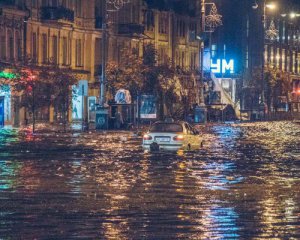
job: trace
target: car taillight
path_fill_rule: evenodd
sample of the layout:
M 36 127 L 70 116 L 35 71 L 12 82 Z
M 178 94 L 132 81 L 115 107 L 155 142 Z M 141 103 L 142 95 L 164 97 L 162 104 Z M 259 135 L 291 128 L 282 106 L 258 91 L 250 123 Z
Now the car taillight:
M 145 140 L 151 140 L 152 138 L 150 135 L 146 134 L 143 136 L 144 141 Z
M 182 135 L 176 135 L 178 136 L 174 136 L 173 139 L 175 141 L 183 141 L 184 140 L 184 136 Z

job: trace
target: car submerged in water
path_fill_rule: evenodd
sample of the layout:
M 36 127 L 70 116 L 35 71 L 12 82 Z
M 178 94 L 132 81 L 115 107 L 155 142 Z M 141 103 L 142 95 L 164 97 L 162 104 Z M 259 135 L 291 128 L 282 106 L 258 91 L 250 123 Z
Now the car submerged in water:
M 199 149 L 202 145 L 202 139 L 198 130 L 186 122 L 164 122 L 158 121 L 151 125 L 149 131 L 143 135 L 143 143 L 142 145 L 145 150 L 152 151 L 169 150 L 173 151 L 184 150 L 194 150 Z

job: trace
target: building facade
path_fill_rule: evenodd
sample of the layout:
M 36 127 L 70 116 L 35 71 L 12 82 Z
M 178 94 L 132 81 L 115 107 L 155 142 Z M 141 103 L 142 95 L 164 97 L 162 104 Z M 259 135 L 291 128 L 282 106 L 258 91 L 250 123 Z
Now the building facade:
M 299 37 L 299 17 L 300 7 L 299 2 L 290 0 L 282 1 L 276 1 L 276 6 L 273 10 L 265 6 L 265 14 L 264 18 L 264 1 L 257 1 L 247 0 L 243 1 L 235 0 L 215 0 L 220 12 L 223 16 L 223 25 L 212 34 L 211 43 L 211 56 L 216 55 L 217 59 L 225 58 L 228 62 L 231 58 L 235 62 L 234 66 L 237 82 L 236 91 L 236 95 L 242 110 L 249 115 L 253 112 L 259 113 L 263 101 L 268 103 L 267 96 L 262 95 L 262 86 L 267 84 L 266 76 L 270 69 L 276 69 L 277 74 L 276 78 L 288 78 L 285 88 L 288 89 L 288 94 L 284 94 L 285 90 L 278 87 L 272 97 L 272 104 L 266 110 L 270 112 L 276 111 L 277 107 L 276 105 L 280 105 L 280 101 L 284 101 L 291 111 L 299 111 L 299 96 L 297 93 L 299 85 L 299 50 L 300 44 Z M 262 68 L 265 68 L 264 80 L 262 80 Z M 263 19 L 265 19 L 265 30 L 263 26 Z M 264 91 L 266 95 L 267 90 L 265 85 Z M 273 1 L 266 1 L 267 5 Z
M 25 22 L 28 14 L 22 1 L 2 1 L 0 7 L 0 63 L 1 61 L 0 77 L 10 77 L 8 73 L 3 72 L 4 68 L 8 68 L 12 65 L 17 62 L 21 62 L 23 58 L 23 51 L 26 45 L 25 26 Z M 16 100 L 11 90 L 10 86 L 2 86 L 0 89 L 0 125 L 3 125 L 5 123 L 13 123 L 19 121 L 15 116 L 16 115 L 16 109 L 14 108 L 12 103 Z
M 200 44 L 196 38 L 199 28 L 199 15 L 197 1 L 193 0 L 176 2 L 184 2 L 185 10 L 176 8 L 172 1 L 160 1 L 132 0 L 117 10 L 112 4 L 105 4 L 105 0 L 14 0 L 1 2 L 0 29 L 0 56 L 2 65 L 9 69 L 17 61 L 21 62 L 27 56 L 39 66 L 55 63 L 61 68 L 70 68 L 78 75 L 80 80 L 88 83 L 88 96 L 97 101 L 100 90 L 101 71 L 103 62 L 113 61 L 118 62 L 122 61 L 120 57 L 123 48 L 135 48 L 139 50 L 139 55 L 143 57 L 143 45 L 153 43 L 158 54 L 157 64 L 162 64 L 169 60 L 175 65 L 184 69 L 193 70 L 199 69 L 199 62 Z M 38 119 L 55 121 L 58 117 L 55 109 L 50 107 L 47 109 L 39 110 Z M 79 114 L 83 99 L 77 99 L 74 103 L 76 109 L 76 114 L 70 110 L 69 120 L 82 120 L 84 110 Z M 24 108 L 17 117 L 11 114 L 7 121 L 15 117 L 15 122 L 24 122 Z M 187 77 L 187 81 L 192 81 L 191 87 L 195 87 L 196 81 Z M 106 42 L 102 42 L 103 31 L 106 31 Z M 105 30 L 103 29 L 104 15 L 106 20 Z M 10 109 L 14 103 L 10 99 Z

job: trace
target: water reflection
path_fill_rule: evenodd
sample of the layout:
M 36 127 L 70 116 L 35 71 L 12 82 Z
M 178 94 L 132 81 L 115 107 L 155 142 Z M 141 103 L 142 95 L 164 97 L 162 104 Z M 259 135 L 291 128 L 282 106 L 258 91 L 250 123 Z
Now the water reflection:
M 32 239 L 50 238 L 61 239 L 79 238 L 100 239 L 259 239 L 297 239 L 299 235 L 300 220 L 299 197 L 299 142 L 299 127 L 292 123 L 284 122 L 274 123 L 254 123 L 230 124 L 208 127 L 203 133 L 206 140 L 203 148 L 199 151 L 174 154 L 144 154 L 140 146 L 141 139 L 136 139 L 126 132 L 115 133 L 55 134 L 29 136 L 15 132 L 6 132 L 5 138 L 0 138 L 0 221 L 1 225 L 0 238 L 6 237 Z

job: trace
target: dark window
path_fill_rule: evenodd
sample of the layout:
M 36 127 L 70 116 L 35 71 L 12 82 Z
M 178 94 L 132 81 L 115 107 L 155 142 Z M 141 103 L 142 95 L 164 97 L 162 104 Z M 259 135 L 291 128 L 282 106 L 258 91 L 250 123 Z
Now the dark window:
M 48 59 L 48 55 L 47 46 L 48 48 L 47 39 L 47 34 L 42 34 L 42 61 L 43 63 L 47 63 Z
M 62 52 L 63 50 L 62 55 L 62 63 L 63 65 L 67 65 L 68 62 L 66 61 L 68 60 L 67 53 L 68 49 L 67 44 L 67 38 L 65 37 L 63 37 L 62 42 Z
M 16 46 L 17 44 L 17 57 L 19 61 L 22 59 L 22 41 L 19 37 L 17 40 Z
M 48 6 L 48 0 L 42 0 L 42 5 L 43 7 Z
M 58 62 L 58 53 L 57 55 L 58 45 L 57 36 L 53 36 L 52 39 L 53 43 L 52 41 L 52 53 L 53 63 L 57 64 Z
M 33 33 L 32 36 L 32 57 L 34 62 L 37 62 L 37 37 L 36 33 Z
M 75 4 L 76 8 L 76 16 L 78 17 L 82 17 L 82 9 L 81 0 L 76 0 L 76 6 Z
M 10 60 L 14 60 L 14 41 L 13 36 L 10 36 L 9 39 L 9 58 Z
M 183 129 L 181 124 L 173 123 L 155 123 L 155 124 L 151 126 L 150 131 L 151 132 L 183 132 Z
M 82 43 L 81 39 L 77 39 L 76 42 L 76 66 L 81 66 L 83 65 L 82 56 Z
M 6 59 L 6 39 L 5 35 L 3 36 L 1 36 L 1 44 L 0 48 L 1 52 L 1 59 Z

